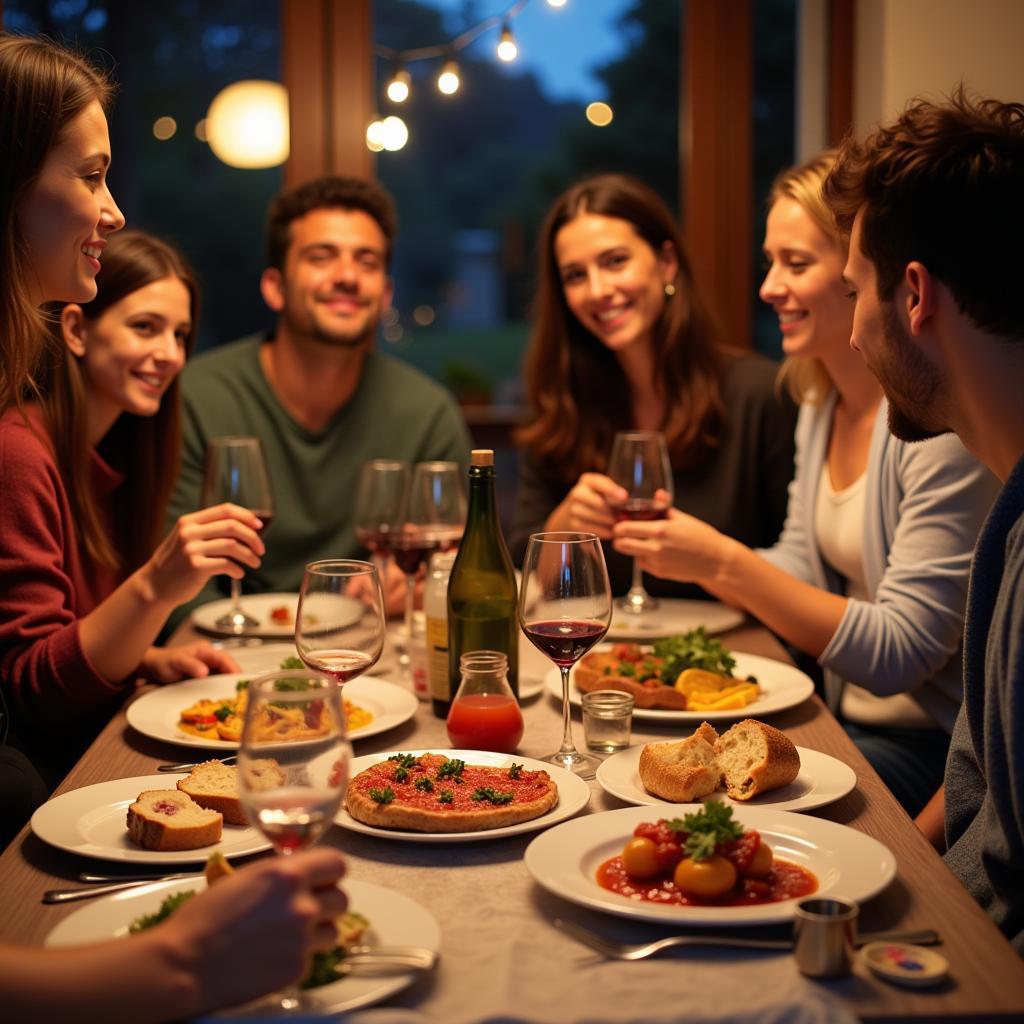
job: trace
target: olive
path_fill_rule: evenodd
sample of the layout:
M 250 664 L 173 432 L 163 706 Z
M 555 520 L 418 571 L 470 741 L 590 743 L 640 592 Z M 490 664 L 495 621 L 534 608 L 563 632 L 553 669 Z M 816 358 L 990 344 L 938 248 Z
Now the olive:
M 674 884 L 686 894 L 706 899 L 713 899 L 723 895 L 733 888 L 737 880 L 737 872 L 731 861 L 717 853 L 704 860 L 698 861 L 691 858 L 685 858 L 679 862 L 674 873 Z
M 625 871 L 631 878 L 639 880 L 647 880 L 657 877 L 661 872 L 656 845 L 650 838 L 641 837 L 631 839 L 624 847 L 622 853 L 622 860 Z

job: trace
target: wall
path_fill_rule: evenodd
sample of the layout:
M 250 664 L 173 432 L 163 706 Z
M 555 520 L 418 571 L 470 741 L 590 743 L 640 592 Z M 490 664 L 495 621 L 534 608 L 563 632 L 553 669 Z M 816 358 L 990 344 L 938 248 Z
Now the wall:
M 1024 101 L 1024 3 L 1019 0 L 859 0 L 856 13 L 854 119 L 858 134 L 897 114 L 911 97 L 923 94 L 934 99 L 947 95 L 961 80 L 974 92 L 1006 101 Z

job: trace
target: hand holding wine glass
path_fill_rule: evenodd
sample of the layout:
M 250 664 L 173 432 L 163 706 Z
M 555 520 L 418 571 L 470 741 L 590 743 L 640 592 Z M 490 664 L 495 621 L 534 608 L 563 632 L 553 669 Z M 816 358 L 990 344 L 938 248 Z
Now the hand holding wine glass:
M 385 612 L 377 568 L 369 562 L 343 559 L 317 561 L 307 565 L 303 576 L 296 619 L 295 642 L 300 657 L 309 668 L 328 674 L 341 685 L 369 670 L 380 658 L 385 636 Z
M 201 500 L 204 508 L 224 502 L 234 503 L 253 512 L 262 522 L 261 532 L 269 526 L 273 518 L 273 499 L 261 443 L 257 437 L 221 437 L 212 439 L 208 442 Z M 244 611 L 241 605 L 241 579 L 231 577 L 231 610 L 216 621 L 218 627 L 240 633 L 260 625 L 259 621 Z
M 274 672 L 249 681 L 247 703 L 238 754 L 238 775 L 240 800 L 250 822 L 269 840 L 278 854 L 289 855 L 316 843 L 331 825 L 339 809 L 347 785 L 351 755 L 339 685 L 326 675 L 306 669 Z M 279 994 L 280 1008 L 291 1012 L 303 1007 L 301 993 L 295 987 Z
M 629 431 L 616 433 L 608 467 L 608 476 L 625 490 L 628 496 L 624 503 L 611 505 L 612 511 L 617 520 L 636 520 L 647 521 L 664 518 L 673 501 L 673 481 L 671 464 L 663 435 L 654 431 Z M 657 607 L 657 601 L 646 592 L 643 583 L 642 570 L 634 558 L 632 585 L 619 607 L 628 612 L 639 614 Z
M 610 624 L 612 607 L 611 590 L 601 544 L 596 535 L 589 533 L 554 532 L 533 534 L 530 538 L 524 562 L 519 608 L 520 625 L 528 639 L 558 667 L 561 675 L 563 702 L 563 738 L 560 750 L 544 759 L 574 772 L 590 771 L 599 763 L 598 758 L 577 751 L 572 737 L 569 692 L 569 677 L 571 666 L 604 637 Z

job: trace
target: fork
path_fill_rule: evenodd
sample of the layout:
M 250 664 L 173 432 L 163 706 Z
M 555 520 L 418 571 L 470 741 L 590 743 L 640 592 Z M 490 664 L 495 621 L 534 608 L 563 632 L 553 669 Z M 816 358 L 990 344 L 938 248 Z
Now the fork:
M 205 762 L 198 762 L 194 763 L 187 763 L 165 764 L 159 765 L 156 770 L 159 772 L 172 772 L 174 773 L 190 771 L 195 768 L 200 764 Z M 229 765 L 235 764 L 237 759 L 237 755 L 231 755 L 223 758 L 211 758 L 207 760 L 219 760 L 222 764 Z
M 792 939 L 764 939 L 707 935 L 679 935 L 666 937 L 646 943 L 628 944 L 611 941 L 572 922 L 554 918 L 553 924 L 577 940 L 609 958 L 628 961 L 643 959 L 653 955 L 666 948 L 686 946 L 709 946 L 791 951 L 793 947 Z M 860 946 L 873 941 L 904 941 L 919 944 L 935 944 L 940 941 L 937 931 L 929 930 L 867 933 L 858 936 L 856 944 Z

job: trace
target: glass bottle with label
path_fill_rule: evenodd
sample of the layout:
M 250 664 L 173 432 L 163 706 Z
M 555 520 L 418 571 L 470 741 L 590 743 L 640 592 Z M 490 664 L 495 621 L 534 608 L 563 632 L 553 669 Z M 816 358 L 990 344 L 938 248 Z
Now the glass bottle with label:
M 435 553 L 431 558 L 424 595 L 424 609 L 426 625 L 427 677 L 433 712 L 438 718 L 446 718 L 450 705 L 450 686 L 448 662 L 448 622 L 447 595 L 450 573 L 456 557 L 456 551 Z
M 467 652 L 485 650 L 502 652 L 508 660 L 508 681 L 514 696 L 518 699 L 518 653 L 517 586 L 512 563 L 500 529 L 495 492 L 494 452 L 489 449 L 477 449 L 472 452 L 469 473 L 469 500 L 465 531 L 451 574 L 448 590 L 448 641 L 449 701 L 455 695 L 461 681 L 460 658 Z

